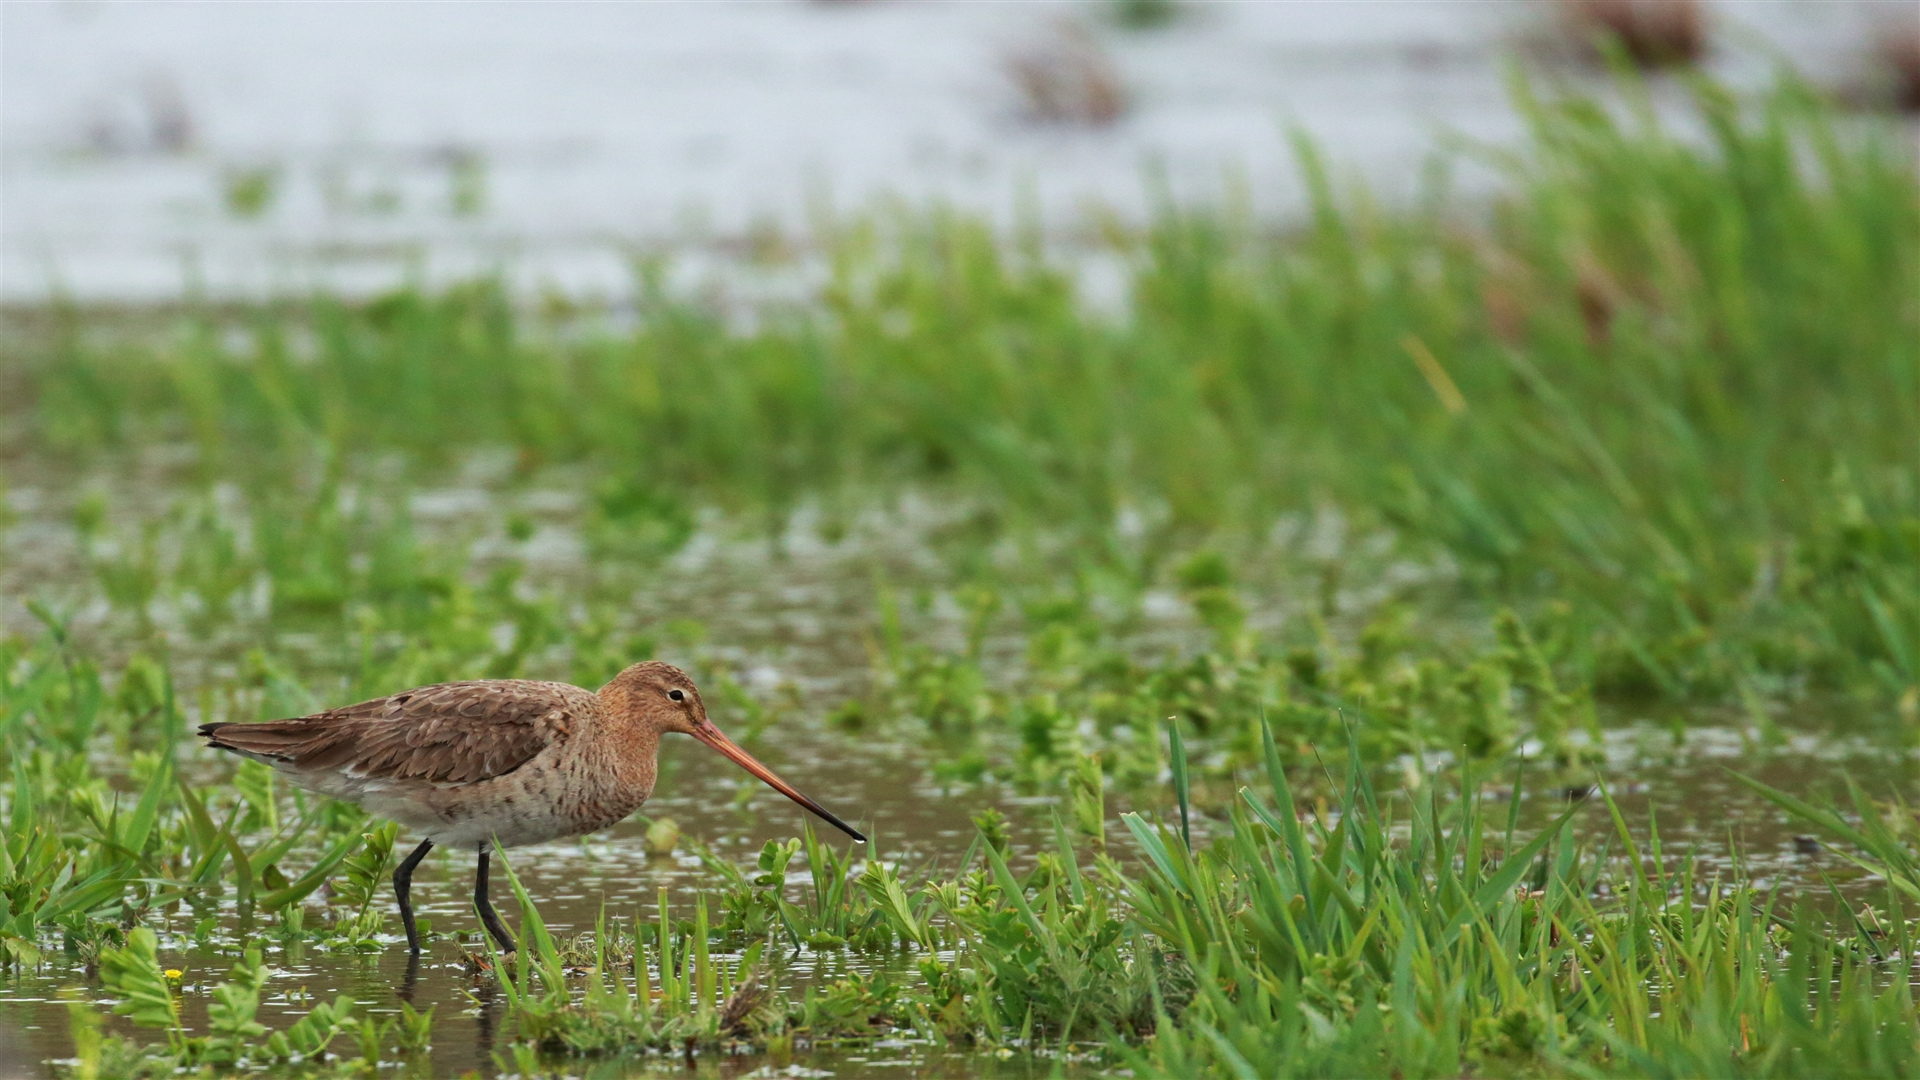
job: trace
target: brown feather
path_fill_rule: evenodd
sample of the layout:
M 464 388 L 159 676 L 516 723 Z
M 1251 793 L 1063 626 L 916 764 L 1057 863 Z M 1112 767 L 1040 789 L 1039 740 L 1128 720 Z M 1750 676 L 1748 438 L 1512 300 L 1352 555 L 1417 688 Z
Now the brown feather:
M 553 744 L 564 741 L 582 717 L 598 711 L 600 702 L 592 693 L 566 684 L 517 680 L 489 680 L 432 685 L 308 716 L 260 723 L 215 723 L 199 728 L 212 746 L 260 755 L 303 771 L 343 770 L 370 778 L 461 784 L 507 775 Z

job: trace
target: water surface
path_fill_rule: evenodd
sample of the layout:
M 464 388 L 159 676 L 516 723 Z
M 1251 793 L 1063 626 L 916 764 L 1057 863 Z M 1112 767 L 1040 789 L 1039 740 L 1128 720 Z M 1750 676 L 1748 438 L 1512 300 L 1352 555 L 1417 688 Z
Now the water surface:
M 972 814 L 992 805 L 1013 821 L 1017 862 L 1046 840 L 1057 792 L 1002 783 L 944 784 L 934 779 L 941 748 L 900 730 L 843 731 L 822 722 L 828 710 L 865 685 L 877 566 L 904 590 L 940 582 L 941 564 L 916 540 L 939 512 L 908 499 L 828 544 L 803 512 L 778 542 L 711 527 L 669 563 L 629 587 L 635 624 L 660 626 L 697 612 L 706 628 L 698 645 L 665 636 L 665 647 L 735 671 L 750 694 L 787 703 L 758 731 L 722 708 L 716 714 L 782 775 L 870 832 L 874 843 L 862 853 L 908 868 L 953 868 L 973 837 Z M 1668 858 L 1697 857 L 1708 872 L 1743 873 L 1766 885 L 1822 890 L 1821 872 L 1832 874 L 1855 896 L 1871 896 L 1871 883 L 1802 836 L 1802 827 L 1733 779 L 1735 770 L 1816 799 L 1838 793 L 1849 777 L 1880 797 L 1917 795 L 1912 734 L 1895 719 L 1837 702 L 1779 706 L 1764 727 L 1735 710 L 1608 712 L 1602 777 L 1641 836 L 1656 814 Z M 467 936 L 439 938 L 411 971 L 395 918 L 379 955 L 335 954 L 314 946 L 268 946 L 274 976 L 264 1021 L 305 1012 L 285 994 L 350 995 L 368 1015 L 396 1012 L 400 1001 L 437 1009 L 431 1073 L 492 1072 L 492 1052 L 505 1048 L 505 1007 L 464 959 L 475 929 L 470 906 L 472 855 L 439 849 L 415 875 L 414 903 L 435 929 Z M 511 861 L 557 934 L 650 913 L 662 887 L 682 915 L 713 878 L 692 850 L 651 856 L 638 818 L 588 838 L 516 849 Z M 479 485 L 417 491 L 409 501 L 424 533 L 439 544 L 463 539 L 477 569 L 509 555 L 527 559 L 550 585 L 582 574 L 586 557 L 559 489 L 514 491 Z M 642 813 L 671 819 L 721 857 L 747 865 L 765 842 L 793 837 L 802 823 L 799 809 L 689 739 L 668 739 L 658 792 Z M 88 592 L 69 519 L 78 484 L 15 487 L 4 575 L 10 597 Z M 70 1052 L 63 988 L 100 989 L 55 950 L 41 967 L 0 982 L 0 1075 L 29 1073 Z M 1052 1062 L 951 1053 L 902 1038 L 863 1048 L 802 1055 L 800 1075 L 1034 1075 L 1051 1072 Z M 1521 806 L 1522 830 L 1540 826 L 1575 800 L 1584 804 L 1580 832 L 1598 838 L 1611 827 L 1586 778 L 1539 768 Z M 883 968 L 913 978 L 913 959 L 800 949 L 779 955 L 774 978 L 790 989 L 847 972 Z M 188 986 L 209 987 L 224 976 L 231 957 L 190 944 L 197 913 L 181 908 L 155 917 L 162 938 L 188 942 L 179 956 Z M 1136 646 L 1147 656 L 1199 648 L 1205 638 L 1178 602 L 1151 602 Z M 1108 807 L 1113 852 L 1124 862 L 1134 857 L 1117 815 L 1131 809 L 1166 813 L 1171 800 L 1164 785 L 1112 793 Z M 1383 552 L 1400 577 L 1418 579 L 1418 564 L 1394 558 L 1383 537 L 1344 538 L 1338 523 L 1323 520 L 1295 529 L 1313 544 Z M 1427 798 L 1431 764 L 1407 760 L 1382 768 L 1376 780 L 1391 799 Z M 1260 625 L 1279 626 L 1297 616 L 1284 579 L 1249 591 Z M 544 530 L 516 543 L 496 534 L 503 505 L 545 507 Z M 194 638 L 161 613 L 159 633 L 174 636 L 183 679 L 216 672 L 219 660 L 194 661 Z M 566 1066 L 592 1076 L 686 1070 L 678 1058 Z M 110 646 L 118 632 L 114 612 L 93 608 L 76 618 L 76 632 Z M 935 603 L 914 627 L 925 638 L 952 641 L 957 621 Z M 732 1076 L 767 1067 L 764 1058 L 700 1060 L 695 1074 Z M 1481 793 L 1491 815 L 1505 816 L 1512 776 L 1485 776 Z M 177 490 L 111 500 L 130 520 L 179 495 Z M 1007 678 L 1017 678 L 1019 640 L 1010 636 L 989 646 Z M 1203 803 L 1196 840 L 1219 831 L 1219 807 Z M 182 767 L 216 777 L 221 764 L 193 750 Z M 493 894 L 511 923 L 515 906 L 498 870 Z M 204 1014 L 205 994 L 188 992 L 189 1021 Z M 1363 615 L 1368 595 L 1364 580 L 1347 599 Z M 222 915 L 225 933 L 243 933 L 229 902 Z M 9 599 L 7 613 L 16 630 L 27 629 L 24 613 Z

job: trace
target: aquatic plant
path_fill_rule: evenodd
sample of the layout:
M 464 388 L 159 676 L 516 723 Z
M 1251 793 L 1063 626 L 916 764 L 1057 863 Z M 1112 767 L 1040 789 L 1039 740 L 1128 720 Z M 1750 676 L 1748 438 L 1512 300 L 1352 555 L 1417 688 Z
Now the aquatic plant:
M 60 309 L 16 326 L 6 420 L 39 457 L 102 462 L 175 438 L 195 447 L 185 479 L 228 482 L 251 495 L 255 555 L 276 568 L 275 611 L 340 612 L 352 588 L 409 594 L 409 612 L 460 603 L 462 586 L 408 530 L 367 519 L 373 460 L 397 452 L 421 478 L 482 447 L 508 447 L 519 478 L 565 462 L 596 494 L 582 527 L 609 562 L 655 559 L 687 540 L 697 509 L 718 506 L 779 529 L 802 503 L 841 517 L 907 488 L 968 508 L 937 541 L 959 566 L 980 569 L 983 549 L 1043 530 L 1085 539 L 1046 547 L 1147 590 L 1210 540 L 1240 563 L 1280 516 L 1333 505 L 1361 536 L 1392 529 L 1403 556 L 1458 568 L 1428 594 L 1512 605 L 1529 619 L 1550 600 L 1569 604 L 1570 678 L 1606 696 L 1711 699 L 1833 688 L 1899 697 L 1916 683 L 1914 446 L 1920 265 L 1914 171 L 1890 142 L 1835 120 L 1814 94 L 1792 81 L 1754 101 L 1703 80 L 1690 83 L 1701 138 L 1664 122 L 1630 80 L 1620 105 L 1521 85 L 1516 92 L 1532 134 L 1516 148 L 1485 153 L 1511 185 L 1486 211 L 1441 197 L 1396 213 L 1337 190 L 1310 146 L 1301 155 L 1316 211 L 1307 227 L 1278 236 L 1227 211 L 1168 206 L 1142 234 L 1113 233 L 1111 252 L 1132 268 L 1125 316 L 1092 313 L 1078 299 L 1073 268 L 953 214 L 879 215 L 830 236 L 829 279 L 813 305 L 764 313 L 750 330 L 643 277 L 634 328 L 525 316 L 493 282 L 352 301 L 323 296 L 230 310 L 187 308 L 160 333 L 113 333 L 107 317 Z M 100 552 L 101 585 L 133 609 L 159 584 L 138 532 Z M 210 617 L 241 598 L 239 567 L 213 559 L 196 570 Z M 1319 555 L 1328 599 L 1338 602 L 1352 552 Z M 370 527 L 393 542 L 369 563 L 346 557 Z M 311 528 L 338 539 L 332 548 L 283 542 Z
M 782 914 L 732 965 L 711 958 L 706 943 L 720 941 L 701 901 L 691 925 L 660 916 L 625 939 L 602 919 L 582 957 L 584 988 L 527 909 L 532 959 L 506 978 L 523 1035 L 550 1053 L 666 1052 L 724 1045 L 787 1048 L 908 1028 L 950 1042 L 1076 1052 L 1148 1076 L 1297 1076 L 1525 1074 L 1617 1076 L 1911 1074 L 1920 1063 L 1920 1027 L 1905 978 L 1883 978 L 1883 961 L 1904 954 L 1911 932 L 1897 901 L 1870 926 L 1843 907 L 1837 924 L 1812 904 L 1700 872 L 1693 859 L 1663 851 L 1657 828 L 1637 837 L 1603 791 L 1606 828 L 1593 844 L 1578 831 L 1579 803 L 1530 836 L 1517 832 L 1518 786 L 1502 823 L 1483 816 L 1481 786 L 1466 772 L 1450 800 L 1436 783 L 1410 798 L 1376 792 L 1356 757 L 1335 805 L 1301 806 L 1270 736 L 1261 791 L 1246 789 L 1224 836 L 1207 849 L 1144 816 L 1125 816 L 1139 861 L 1085 860 L 1063 823 L 1030 872 L 1016 874 L 991 843 L 976 842 L 955 876 L 911 883 L 866 873 L 867 896 L 899 932 L 897 947 L 922 952 L 917 983 L 848 978 L 798 1003 L 763 983 L 756 967 L 804 935 L 811 917 L 736 873 L 723 903 L 770 904 Z M 1888 859 L 1887 832 L 1861 834 L 1838 817 L 1776 795 L 1787 806 Z M 761 865 L 783 867 L 798 845 L 770 846 Z
M 326 1060 L 327 1049 L 350 1025 L 353 1000 L 345 995 L 316 1006 L 283 1031 L 270 1031 L 255 1019 L 269 972 L 257 950 L 248 949 L 228 977 L 209 991 L 208 1034 L 194 1037 L 183 1028 L 173 983 L 182 973 L 160 969 L 157 939 L 151 928 L 139 927 L 129 932 L 126 946 L 103 951 L 100 958 L 104 986 L 124 999 L 112 1009 L 142 1027 L 165 1029 L 169 1038 L 164 1050 L 143 1046 L 124 1037 L 100 1042 L 85 1035 L 91 1026 L 82 1013 L 75 1013 L 76 1043 L 83 1048 L 73 1070 L 76 1074 L 101 1076 L 162 1075 L 199 1066 Z M 408 1010 L 403 1020 L 416 1033 L 431 1023 Z M 397 1021 L 389 1021 L 385 1027 L 373 1027 L 367 1034 L 377 1045 Z
M 1008 861 L 1004 823 L 983 815 L 977 840 L 956 866 L 898 866 L 872 854 L 862 867 L 812 836 L 769 844 L 744 868 L 687 838 L 715 874 L 693 907 L 603 918 L 592 934 L 556 941 L 511 869 L 526 949 L 517 959 L 488 955 L 521 1048 L 502 1051 L 509 1065 L 522 1055 L 795 1051 L 826 1042 L 894 1037 L 1073 1054 L 1159 1076 L 1215 1070 L 1258 1075 L 1432 1074 L 1476 1070 L 1679 1076 L 1728 1064 L 1755 1073 L 1909 1071 L 1920 1039 L 1905 979 L 1883 977 L 1884 961 L 1909 949 L 1905 903 L 1920 894 L 1907 832 L 1858 795 L 1857 822 L 1769 791 L 1892 884 L 1881 908 L 1821 907 L 1704 873 L 1693 857 L 1664 850 L 1658 829 L 1631 830 L 1605 791 L 1528 834 L 1518 831 L 1521 778 L 1507 790 L 1504 825 L 1481 812 L 1489 792 L 1466 767 L 1452 796 L 1439 775 L 1411 791 L 1376 792 L 1359 732 L 1350 726 L 1344 778 L 1303 803 L 1272 725 L 1257 720 L 1260 786 L 1215 820 L 1213 843 L 1197 847 L 1186 827 L 1193 772 L 1177 728 L 1164 729 L 1179 822 L 1129 813 L 1123 838 L 1105 835 L 1105 776 L 1097 760 L 1071 773 L 1049 844 L 1018 867 Z M 8 816 L 38 829 L 8 834 L 10 911 L 41 911 L 21 898 L 60 897 L 73 859 L 98 859 L 113 889 L 95 888 L 49 922 L 8 921 L 16 963 L 42 963 L 56 937 L 74 957 L 91 957 L 124 1014 L 167 1033 L 164 1045 L 102 1036 L 83 1005 L 74 1014 L 78 1074 L 117 1075 L 218 1063 L 318 1060 L 341 1035 L 358 1036 L 362 1057 L 425 1041 L 418 1015 L 355 1023 L 347 1000 L 314 1006 L 284 1031 L 256 1032 L 264 960 L 242 948 L 227 979 L 209 988 L 205 1029 L 185 1028 L 164 942 L 146 922 L 223 894 L 284 914 L 279 938 L 353 951 L 381 943 L 376 893 L 392 855 L 391 827 L 369 832 L 359 815 L 321 812 L 254 782 L 203 791 L 176 782 L 171 748 L 148 759 L 136 811 L 120 814 L 84 755 L 64 775 L 36 742 L 70 737 L 70 725 L 19 722 L 24 701 L 54 719 L 48 687 L 66 685 L 61 702 L 114 701 L 84 673 L 56 685 L 43 672 L 69 669 L 52 637 L 15 654 L 8 744 L 16 764 Z M 781 973 L 798 950 L 910 957 L 909 975 L 842 975 L 794 992 Z M 324 881 L 335 913 L 330 930 L 307 931 L 299 914 Z M 93 738 L 110 739 L 138 698 L 102 706 Z M 289 882 L 282 864 L 311 867 Z M 56 857 L 18 857 L 51 844 Z
M 1906 977 L 1882 978 L 1878 964 L 1913 932 L 1895 907 L 1885 928 L 1844 922 L 1833 930 L 1804 898 L 1789 914 L 1779 896 L 1737 880 L 1702 879 L 1694 860 L 1662 851 L 1657 828 L 1638 841 L 1607 796 L 1618 855 L 1586 846 L 1574 828 L 1579 804 L 1522 844 L 1510 811 L 1503 829 L 1488 826 L 1471 774 L 1462 774 L 1460 798 L 1444 805 L 1436 787 L 1408 801 L 1407 836 L 1396 838 L 1389 799 L 1374 791 L 1363 769 L 1351 769 L 1338 808 L 1302 815 L 1270 739 L 1264 790 L 1245 790 L 1229 836 L 1207 851 L 1194 851 L 1170 830 L 1132 816 L 1127 824 L 1148 854 L 1148 869 L 1130 891 L 1142 922 L 1194 965 L 1197 993 L 1176 1021 L 1163 1013 L 1155 1041 L 1126 1055 L 1138 1073 L 1159 1076 L 1457 1075 L 1464 1071 L 1590 1075 L 1909 1075 L 1920 1063 L 1920 1030 Z

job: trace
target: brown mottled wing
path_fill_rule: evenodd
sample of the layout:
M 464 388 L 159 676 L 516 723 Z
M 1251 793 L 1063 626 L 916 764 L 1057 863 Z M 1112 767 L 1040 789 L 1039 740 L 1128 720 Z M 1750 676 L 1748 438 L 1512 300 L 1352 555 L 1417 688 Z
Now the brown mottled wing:
M 264 758 L 300 771 L 333 771 L 371 779 L 416 780 L 445 784 L 469 783 L 511 773 L 551 744 L 566 739 L 583 713 L 598 707 L 598 699 L 589 692 L 565 684 L 516 680 L 485 680 L 428 686 L 305 717 L 260 723 L 208 724 L 199 729 L 211 745 Z

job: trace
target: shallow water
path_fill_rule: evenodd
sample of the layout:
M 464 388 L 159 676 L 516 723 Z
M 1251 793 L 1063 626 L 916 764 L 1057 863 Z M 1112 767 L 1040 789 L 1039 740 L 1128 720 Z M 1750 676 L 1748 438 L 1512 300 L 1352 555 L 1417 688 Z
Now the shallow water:
M 667 640 L 667 651 L 697 649 L 760 699 L 787 701 L 758 732 L 732 716 L 717 716 L 775 770 L 874 837 L 867 853 L 906 866 L 953 866 L 974 835 L 970 815 L 993 805 L 1013 822 L 1017 859 L 1045 835 L 1055 797 L 998 783 L 944 785 L 932 779 L 938 746 L 899 733 L 832 730 L 820 718 L 866 679 L 876 568 L 904 589 L 940 581 L 941 562 L 918 540 L 942 519 L 939 506 L 906 498 L 887 511 L 854 519 L 838 543 L 820 539 L 817 515 L 802 512 L 778 543 L 730 532 L 716 519 L 666 566 L 635 581 L 618 582 L 637 626 L 661 626 L 696 613 L 706 627 L 700 644 Z M 1732 779 L 1736 770 L 1798 795 L 1836 795 L 1850 777 L 1876 796 L 1920 797 L 1913 734 L 1894 719 L 1840 703 L 1808 703 L 1774 712 L 1768 731 L 1734 711 L 1609 713 L 1602 775 L 1637 833 L 1656 815 L 1668 858 L 1694 854 L 1708 871 L 1740 870 L 1764 885 L 1820 888 L 1823 871 L 1857 894 L 1868 887 L 1845 862 L 1796 837 L 1803 828 Z M 441 937 L 410 977 L 396 918 L 389 920 L 386 951 L 371 956 L 272 946 L 273 988 L 326 1000 L 347 993 L 369 1014 L 396 1013 L 400 1000 L 437 1008 L 431 1074 L 492 1073 L 505 1008 L 463 962 L 462 943 Z M 601 912 L 623 924 L 651 906 L 663 886 L 684 914 L 710 873 L 684 845 L 674 856 L 649 857 L 641 819 L 588 838 L 514 850 L 511 862 L 557 934 L 590 930 Z M 484 455 L 466 467 L 462 485 L 412 492 L 408 504 L 424 539 L 465 548 L 476 571 L 510 556 L 547 584 L 578 583 L 587 561 L 564 486 L 509 490 L 491 482 Z M 181 489 L 142 476 L 65 481 L 18 470 L 0 575 L 10 628 L 30 628 L 18 600 L 37 595 L 87 595 L 71 514 L 80 490 L 103 485 L 123 531 L 166 507 Z M 722 857 L 747 865 L 765 842 L 795 835 L 801 811 L 691 740 L 669 740 L 657 795 L 643 813 L 671 819 Z M 0 981 L 0 1076 L 32 1074 L 71 1050 L 61 991 L 90 981 L 56 952 L 42 968 Z M 896 1039 L 856 1050 L 831 1048 L 801 1055 L 799 1075 L 1050 1075 L 1052 1061 L 964 1055 Z M 1274 533 L 1317 554 L 1342 553 L 1362 568 L 1341 606 L 1356 618 L 1393 595 L 1368 582 L 1445 580 L 1446 570 L 1404 558 L 1386 536 L 1351 536 L 1335 515 L 1278 526 Z M 415 876 L 416 909 L 440 932 L 472 933 L 470 855 L 438 849 Z M 1560 774 L 1526 783 L 1521 828 L 1539 827 L 1573 801 L 1582 801 L 1581 834 L 1602 837 L 1611 827 L 1582 775 Z M 1195 648 L 1204 636 L 1178 600 L 1149 598 L 1137 645 L 1146 654 Z M 780 986 L 891 963 L 913 978 L 911 960 L 803 950 L 780 959 Z M 180 910 L 157 919 L 155 929 L 181 943 L 186 984 L 207 988 L 223 978 L 232 958 L 190 944 L 196 913 Z M 1124 861 L 1131 851 L 1119 813 L 1168 810 L 1166 789 L 1113 793 L 1108 804 L 1113 853 Z M 220 653 L 230 642 L 197 643 L 162 610 L 155 618 L 189 687 L 195 671 L 216 673 L 217 659 L 196 668 L 195 648 Z M 1258 625 L 1278 626 L 1295 617 L 1282 569 L 1269 584 L 1249 591 Z M 1424 798 L 1431 764 L 1407 760 L 1381 771 L 1377 783 L 1400 798 Z M 589 1075 L 686 1074 L 686 1062 L 673 1058 L 566 1066 Z M 74 632 L 110 652 L 123 628 L 97 603 L 76 614 Z M 539 508 L 543 529 L 517 543 L 500 534 L 500 520 L 512 508 Z M 769 1067 L 764 1057 L 698 1061 L 695 1075 L 734 1076 Z M 960 619 L 934 604 L 914 632 L 951 643 Z M 1489 813 L 1505 816 L 1512 776 L 1482 777 Z M 264 1021 L 307 1009 L 269 995 Z M 498 869 L 493 894 L 510 923 L 516 910 Z M 1018 669 L 1018 640 L 995 642 L 1007 672 Z M 204 1015 L 205 993 L 186 993 L 190 1018 Z M 1196 841 L 1217 827 L 1201 802 Z M 211 755 L 192 751 L 185 768 L 213 768 Z M 239 931 L 229 904 L 224 929 Z
M 1729 841 L 1742 852 L 1742 870 L 1760 883 L 1821 890 L 1821 871 L 1865 889 L 1846 862 L 1795 840 L 1802 828 L 1732 779 L 1733 769 L 1794 793 L 1835 793 L 1849 777 L 1877 795 L 1920 796 L 1911 751 L 1885 738 L 1847 737 L 1820 723 L 1798 730 L 1785 718 L 1786 744 L 1760 747 L 1752 734 L 1730 725 L 1690 729 L 1677 743 L 1666 727 L 1643 723 L 1614 728 L 1608 738 L 1608 786 L 1643 841 L 1649 813 L 1655 812 L 1668 859 L 1697 855 L 1706 870 L 1732 874 Z M 912 747 L 811 731 L 764 748 L 769 764 L 832 807 L 872 823 L 876 851 L 892 861 L 953 865 L 971 837 L 970 814 L 996 804 L 1014 821 L 1016 840 L 1039 840 L 1052 800 L 994 786 L 943 790 L 922 780 L 927 762 Z M 462 961 L 463 945 L 441 937 L 411 975 L 396 920 L 389 919 L 388 949 L 377 955 L 327 953 L 314 946 L 269 949 L 266 960 L 276 971 L 261 1019 L 300 1015 L 308 1005 L 274 1001 L 273 992 L 303 989 L 320 1001 L 347 993 L 370 1015 L 398 1012 L 398 1001 L 437 1008 L 430 1070 L 436 1077 L 473 1069 L 492 1075 L 492 1052 L 504 1049 L 504 1006 Z M 683 916 L 706 875 L 699 859 L 684 850 L 667 858 L 647 855 L 643 825 L 633 820 L 590 838 L 514 850 L 511 862 L 557 935 L 590 930 L 603 909 L 611 922 L 650 910 L 663 886 Z M 723 855 L 748 863 L 763 842 L 794 835 L 800 811 L 686 740 L 669 749 L 661 793 L 644 812 L 672 818 Z M 60 990 L 86 981 L 57 957 L 40 969 L 0 983 L 0 1076 L 31 1074 L 39 1062 L 71 1053 Z M 1050 1073 L 1051 1062 L 954 1053 L 902 1039 L 854 1050 L 824 1049 L 798 1055 L 799 1066 L 834 1076 L 960 1076 L 1024 1076 Z M 425 861 L 415 879 L 415 906 L 438 932 L 476 933 L 470 905 L 472 857 L 442 849 Z M 897 969 L 911 979 L 912 959 L 802 950 L 785 958 L 774 977 L 789 989 L 851 970 Z M 1523 803 L 1522 826 L 1540 824 L 1565 808 L 1570 795 L 1586 801 L 1578 830 L 1595 837 L 1610 829 L 1599 799 L 1556 787 L 1531 793 Z M 670 1058 L 565 1066 L 581 1076 L 643 1075 L 658 1070 L 687 1075 L 684 1061 Z M 187 946 L 185 984 L 209 987 L 224 976 L 232 957 Z M 735 1076 L 768 1066 L 764 1056 L 701 1062 L 694 1075 Z M 1153 792 L 1111 800 L 1109 835 L 1125 837 L 1117 813 L 1132 808 L 1166 810 Z M 510 924 L 517 911 L 497 867 L 493 895 Z M 1490 780 L 1484 791 L 1490 814 L 1505 815 L 1504 785 Z M 155 929 L 188 935 L 195 916 L 183 912 Z M 188 1020 L 203 1017 L 206 997 L 188 991 Z M 1116 839 L 1112 849 L 1126 859 L 1129 845 Z M 745 787 L 751 799 L 742 807 L 735 795 Z
M 869 207 L 880 196 L 951 203 L 1001 220 L 1035 209 L 1049 226 L 1070 232 L 1090 202 L 1137 220 L 1153 206 L 1155 173 L 1177 194 L 1215 198 L 1238 176 L 1257 210 L 1286 217 L 1307 205 L 1286 130 L 1314 135 L 1340 174 L 1359 174 L 1393 198 L 1415 192 L 1441 135 L 1507 142 L 1521 130 L 1504 85 L 1510 59 L 1568 45 L 1553 4 L 1479 0 L 1185 4 L 1185 16 L 1160 31 L 1127 33 L 1110 24 L 1105 4 L 1081 2 L 735 2 L 584 4 L 150 4 L 73 0 L 0 4 L 0 299 L 38 302 L 53 292 L 99 301 L 175 300 L 185 288 L 252 296 L 326 284 L 368 290 L 406 279 L 503 271 L 525 289 L 626 295 L 633 251 L 669 247 L 692 264 L 774 262 L 827 211 Z M 1905 0 L 1708 0 L 1715 73 L 1742 83 L 1761 82 L 1783 57 L 1828 86 L 1860 79 L 1878 31 L 1913 14 Z M 1061 41 L 1063 22 L 1083 26 L 1109 55 L 1132 108 L 1109 128 L 1028 121 L 1008 77 L 1008 57 Z M 272 189 L 253 217 L 233 211 L 230 192 L 250 175 Z M 762 287 L 791 287 L 791 266 Z

